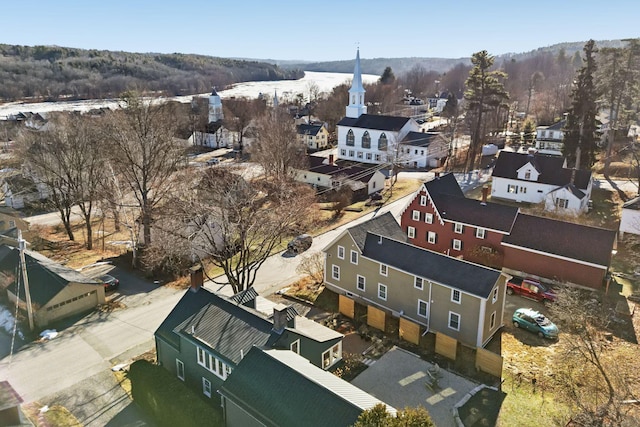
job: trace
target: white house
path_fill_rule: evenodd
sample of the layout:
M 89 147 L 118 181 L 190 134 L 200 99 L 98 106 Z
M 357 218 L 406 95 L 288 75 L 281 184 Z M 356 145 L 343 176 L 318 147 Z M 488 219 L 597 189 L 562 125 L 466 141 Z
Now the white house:
M 309 168 L 306 170 L 295 170 L 295 177 L 297 181 L 306 183 L 318 188 L 335 188 L 344 185 L 348 185 L 356 192 L 362 192 L 366 191 L 365 195 L 369 195 L 384 189 L 385 181 L 386 177 L 375 167 L 344 166 L 340 166 L 333 163 L 333 155 L 328 159 L 321 157 L 309 156 Z
M 426 136 L 420 132 L 420 125 L 410 117 L 405 117 L 367 114 L 367 107 L 365 103 L 365 91 L 363 87 L 360 66 L 360 57 L 358 50 L 355 65 L 352 86 L 349 90 L 349 104 L 346 108 L 346 116 L 337 123 L 338 153 L 338 159 L 370 164 L 379 165 L 394 163 L 416 168 L 434 165 L 447 155 L 447 147 L 439 143 L 432 147 L 428 146 L 434 141 L 433 136 Z
M 563 156 L 562 151 L 564 144 L 564 127 L 567 120 L 562 120 L 550 126 L 540 126 L 536 128 L 536 140 L 535 145 L 538 153 L 559 156 Z
M 579 214 L 587 211 L 592 188 L 592 176 L 590 171 L 584 170 L 574 170 L 566 167 L 566 159 L 557 156 L 545 155 L 537 153 L 518 153 L 502 151 L 497 160 L 492 175 L 492 198 L 535 204 L 545 202 L 545 209 L 568 214 Z
M 619 232 L 621 239 L 625 233 L 630 233 L 640 235 L 640 196 L 635 198 L 623 204 L 619 229 Z
M 204 146 L 212 148 L 219 148 L 228 147 L 229 143 L 229 131 L 221 125 L 224 117 L 221 99 L 214 88 L 209 98 L 208 107 L 208 123 L 206 132 L 195 131 L 189 138 L 188 140 L 190 144 Z

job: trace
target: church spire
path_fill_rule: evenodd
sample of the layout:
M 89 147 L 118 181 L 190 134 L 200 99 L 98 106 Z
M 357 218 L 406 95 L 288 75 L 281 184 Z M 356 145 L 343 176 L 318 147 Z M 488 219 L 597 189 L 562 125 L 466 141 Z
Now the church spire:
M 278 107 L 279 103 L 279 101 L 277 95 L 277 90 L 274 90 L 273 105 L 274 107 Z
M 361 115 L 367 113 L 367 108 L 364 101 L 365 90 L 362 83 L 359 49 L 358 48 L 355 63 L 351 89 L 349 89 L 349 104 L 346 108 L 346 116 L 352 118 L 357 118 Z

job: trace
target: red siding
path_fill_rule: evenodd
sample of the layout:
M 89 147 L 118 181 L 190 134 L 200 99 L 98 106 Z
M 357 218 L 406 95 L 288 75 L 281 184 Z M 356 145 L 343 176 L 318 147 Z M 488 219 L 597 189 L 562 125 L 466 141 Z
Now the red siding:
M 588 266 L 581 264 L 519 249 L 505 246 L 504 249 L 504 267 L 561 282 L 569 282 L 597 289 L 603 288 L 602 287 L 606 273 L 605 269 Z

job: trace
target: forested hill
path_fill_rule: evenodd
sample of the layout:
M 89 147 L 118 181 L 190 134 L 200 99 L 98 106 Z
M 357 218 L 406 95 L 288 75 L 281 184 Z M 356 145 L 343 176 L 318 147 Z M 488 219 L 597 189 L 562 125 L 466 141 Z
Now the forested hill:
M 284 69 L 272 64 L 248 60 L 237 60 L 191 54 L 169 54 L 137 53 L 69 48 L 53 46 L 24 46 L 0 44 L 0 100 L 14 100 L 32 98 L 47 100 L 101 98 L 116 97 L 124 91 L 132 89 L 161 92 L 167 95 L 184 95 L 208 92 L 212 86 L 222 88 L 233 83 L 249 81 L 296 79 L 303 77 L 304 73 L 301 69 L 292 68 Z

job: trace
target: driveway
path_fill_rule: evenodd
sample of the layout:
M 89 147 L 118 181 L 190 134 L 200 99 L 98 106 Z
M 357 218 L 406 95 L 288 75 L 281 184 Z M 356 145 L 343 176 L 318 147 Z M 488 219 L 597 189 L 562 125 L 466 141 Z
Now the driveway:
M 436 426 L 441 427 L 456 427 L 452 412 L 453 407 L 479 384 L 466 379 L 443 369 L 439 370 L 440 376 L 437 387 L 432 390 L 426 385 L 429 378 L 427 371 L 433 369 L 433 365 L 421 359 L 416 355 L 395 346 L 351 382 L 358 387 L 397 409 L 401 409 L 407 406 L 413 407 L 422 406 L 429 412 Z

